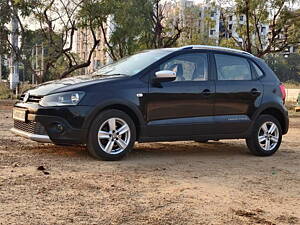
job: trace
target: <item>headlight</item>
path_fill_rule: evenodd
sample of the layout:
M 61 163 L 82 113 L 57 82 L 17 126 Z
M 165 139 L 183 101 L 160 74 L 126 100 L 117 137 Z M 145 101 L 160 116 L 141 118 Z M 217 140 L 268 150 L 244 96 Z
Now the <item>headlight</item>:
M 56 94 L 48 95 L 43 97 L 39 104 L 42 106 L 46 107 L 47 106 L 61 106 L 76 105 L 81 101 L 85 94 L 84 92 L 78 91 L 79 92 L 76 91 L 72 92 L 65 92 Z

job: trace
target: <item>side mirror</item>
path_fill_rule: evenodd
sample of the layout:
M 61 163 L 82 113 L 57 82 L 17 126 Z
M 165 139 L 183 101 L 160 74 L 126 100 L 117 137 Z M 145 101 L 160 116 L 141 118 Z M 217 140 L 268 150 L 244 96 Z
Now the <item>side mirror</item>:
M 168 70 L 162 70 L 164 71 L 159 71 L 155 73 L 155 76 L 154 81 L 157 82 L 167 82 L 174 81 L 176 78 L 176 72 L 175 72 Z

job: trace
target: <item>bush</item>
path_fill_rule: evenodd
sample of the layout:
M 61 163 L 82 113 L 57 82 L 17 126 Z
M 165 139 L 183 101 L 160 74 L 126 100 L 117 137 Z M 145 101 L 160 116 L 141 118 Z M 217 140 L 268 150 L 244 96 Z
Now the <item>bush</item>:
M 19 85 L 19 95 L 20 95 L 29 89 L 30 89 L 36 86 L 35 84 L 30 84 L 27 82 L 25 82 Z
M 284 83 L 285 87 L 291 89 L 299 89 L 300 87 L 300 82 L 297 82 L 293 80 L 289 80 L 285 82 Z
M 21 83 L 19 86 L 18 96 L 16 96 L 15 92 L 9 89 L 9 84 L 5 82 L 1 83 L 0 84 L 0 98 L 1 100 L 6 99 L 16 99 L 24 92 L 29 89 L 34 87 L 35 85 L 30 84 L 26 82 L 25 83 Z
M 13 99 L 15 96 L 13 92 L 9 89 L 8 84 L 9 83 L 0 83 L 0 99 Z
M 299 83 L 300 81 L 300 67 L 299 63 L 300 59 L 300 54 L 295 53 L 291 53 L 286 59 L 283 55 L 278 54 L 276 55 L 270 55 L 264 59 L 266 60 L 266 61 L 274 72 L 275 72 L 279 79 L 283 82 L 290 82 Z

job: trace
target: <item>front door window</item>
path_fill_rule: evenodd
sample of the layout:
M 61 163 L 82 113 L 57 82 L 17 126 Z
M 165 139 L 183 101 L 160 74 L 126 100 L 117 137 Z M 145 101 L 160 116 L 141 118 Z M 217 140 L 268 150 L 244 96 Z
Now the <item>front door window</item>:
M 184 54 L 173 58 L 164 63 L 160 66 L 160 70 L 171 70 L 175 72 L 176 72 L 176 81 L 204 81 L 208 79 L 208 71 L 207 54 L 199 53 L 194 53 L 192 54 Z

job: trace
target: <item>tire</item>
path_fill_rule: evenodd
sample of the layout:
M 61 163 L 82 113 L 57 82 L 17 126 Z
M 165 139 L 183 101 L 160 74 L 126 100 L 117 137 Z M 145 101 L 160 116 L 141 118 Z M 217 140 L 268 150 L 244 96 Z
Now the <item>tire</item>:
M 261 115 L 257 120 L 253 126 L 251 133 L 251 134 L 246 140 L 247 145 L 251 153 L 258 156 L 270 156 L 274 154 L 279 148 L 282 140 L 282 129 L 280 124 L 277 119 L 270 115 Z
M 122 159 L 133 147 L 134 143 L 136 139 L 136 128 L 134 123 L 132 119 L 127 114 L 122 111 L 112 109 L 101 112 L 94 120 L 89 130 L 87 145 L 88 150 L 91 155 L 97 159 L 103 160 L 114 161 Z

